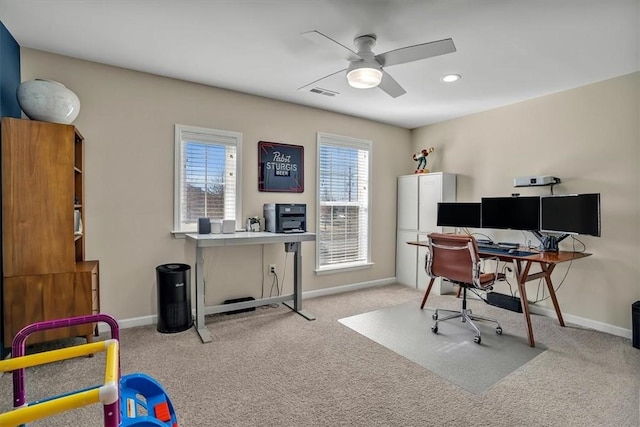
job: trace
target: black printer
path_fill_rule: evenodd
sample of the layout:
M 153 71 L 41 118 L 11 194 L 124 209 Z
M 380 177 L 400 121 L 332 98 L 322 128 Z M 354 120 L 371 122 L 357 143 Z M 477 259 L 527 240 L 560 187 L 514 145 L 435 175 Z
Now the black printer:
M 299 233 L 306 232 L 306 204 L 264 204 L 265 231 L 277 233 Z

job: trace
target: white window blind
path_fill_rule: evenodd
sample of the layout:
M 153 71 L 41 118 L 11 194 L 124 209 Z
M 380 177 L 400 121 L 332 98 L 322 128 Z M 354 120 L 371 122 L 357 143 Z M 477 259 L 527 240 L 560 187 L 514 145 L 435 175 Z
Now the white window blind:
M 237 217 L 240 212 L 240 184 L 239 157 L 241 141 L 241 133 L 176 125 L 175 145 L 176 144 L 174 228 L 175 231 L 196 231 L 198 218 L 203 217 L 214 219 L 232 219 L 238 221 Z
M 370 244 L 369 239 L 370 215 L 369 211 L 370 191 L 370 168 L 371 142 L 341 136 L 318 133 L 318 191 L 317 266 L 319 270 L 355 266 L 370 262 Z

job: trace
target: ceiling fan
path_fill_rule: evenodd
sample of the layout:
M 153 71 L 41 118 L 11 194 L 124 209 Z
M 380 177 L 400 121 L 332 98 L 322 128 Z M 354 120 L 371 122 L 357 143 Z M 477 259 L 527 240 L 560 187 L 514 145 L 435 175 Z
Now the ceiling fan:
M 376 42 L 376 37 L 373 33 L 354 38 L 355 52 L 320 32 L 315 30 L 300 34 L 305 38 L 332 51 L 343 58 L 349 61 L 348 67 L 323 77 L 299 88 L 299 90 L 307 87 L 319 81 L 339 73 L 346 71 L 348 83 L 354 88 L 369 88 L 378 87 L 394 98 L 401 96 L 407 92 L 382 68 L 390 66 L 401 64 L 455 52 L 456 48 L 451 38 L 401 48 L 376 55 L 372 52 Z

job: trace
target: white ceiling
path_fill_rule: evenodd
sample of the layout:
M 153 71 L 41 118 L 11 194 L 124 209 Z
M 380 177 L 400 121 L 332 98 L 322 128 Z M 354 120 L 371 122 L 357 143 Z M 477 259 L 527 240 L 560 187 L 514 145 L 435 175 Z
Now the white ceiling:
M 73 0 L 0 0 L 0 19 L 21 46 L 112 65 L 296 103 L 366 118 L 407 128 L 413 128 L 584 85 L 640 70 L 640 0 L 359 0 L 181 0 Z M 356 89 L 349 87 L 344 74 L 336 75 L 303 90 L 297 88 L 348 66 L 346 61 L 299 35 L 315 29 L 352 49 L 355 36 L 374 33 L 377 37 L 376 54 L 403 47 L 452 37 L 457 49 L 455 53 L 385 68 L 408 93 L 395 99 L 378 89 Z M 462 80 L 452 84 L 441 83 L 439 78 L 448 73 L 462 74 Z M 308 92 L 315 86 L 340 93 L 335 98 Z

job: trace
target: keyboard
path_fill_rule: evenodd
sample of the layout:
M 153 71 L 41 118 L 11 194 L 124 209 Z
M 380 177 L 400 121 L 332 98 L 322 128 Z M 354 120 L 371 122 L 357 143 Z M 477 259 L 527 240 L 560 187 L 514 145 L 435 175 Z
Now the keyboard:
M 493 247 L 497 246 L 496 244 L 492 243 L 477 242 L 477 246 L 480 247 Z
M 534 255 L 538 252 L 523 251 L 521 250 L 514 250 L 512 253 L 508 252 L 514 248 L 507 248 L 499 247 L 495 245 L 490 245 L 484 246 L 478 245 L 480 252 L 484 253 L 488 253 L 500 255 L 509 255 L 522 257 Z

